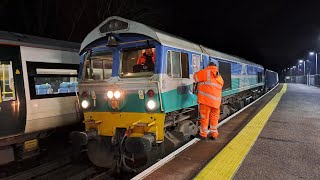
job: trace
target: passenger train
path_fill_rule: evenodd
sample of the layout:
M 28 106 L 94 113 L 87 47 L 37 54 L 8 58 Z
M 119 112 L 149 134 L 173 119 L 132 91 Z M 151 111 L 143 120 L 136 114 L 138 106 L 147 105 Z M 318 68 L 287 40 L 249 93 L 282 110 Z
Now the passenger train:
M 55 128 L 80 122 L 76 104 L 77 79 L 79 66 L 78 52 L 80 44 L 26 35 L 15 33 L 0 31 L 0 165 L 10 162 L 24 156 L 23 154 L 30 156 L 31 152 L 37 149 L 38 143 L 38 139 L 47 136 L 48 130 Z M 15 152 L 23 152 L 18 154 Z
M 223 119 L 259 97 L 269 89 L 278 83 L 278 74 L 266 69 L 262 66 L 238 57 L 219 52 L 158 30 L 140 23 L 114 16 L 107 19 L 86 36 L 81 45 L 80 53 L 79 94 L 79 101 L 84 114 L 85 132 L 73 132 L 70 137 L 80 145 L 86 145 L 88 157 L 97 166 L 122 169 L 133 171 L 148 164 L 149 154 L 160 149 L 171 150 L 176 148 L 198 133 L 198 110 L 197 97 L 193 92 L 194 81 L 193 77 L 194 73 L 206 67 L 210 61 L 216 63 L 224 80 L 222 105 L 221 106 L 221 119 Z M 155 55 L 155 65 L 137 64 L 139 57 L 150 47 Z

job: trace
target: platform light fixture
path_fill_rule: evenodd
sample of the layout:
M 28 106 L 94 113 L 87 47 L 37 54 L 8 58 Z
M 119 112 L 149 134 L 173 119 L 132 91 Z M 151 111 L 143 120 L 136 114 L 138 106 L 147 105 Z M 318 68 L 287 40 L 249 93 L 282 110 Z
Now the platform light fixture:
M 315 74 L 319 73 L 318 72 L 318 56 L 317 58 L 318 53 L 316 52 L 311 51 L 310 53 L 309 51 L 309 55 L 311 56 L 315 55 Z

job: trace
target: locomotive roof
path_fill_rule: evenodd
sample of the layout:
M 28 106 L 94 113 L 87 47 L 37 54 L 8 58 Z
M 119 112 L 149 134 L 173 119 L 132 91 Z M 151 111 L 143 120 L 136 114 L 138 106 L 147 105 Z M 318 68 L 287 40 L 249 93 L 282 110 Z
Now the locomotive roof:
M 4 44 L 21 46 L 25 46 L 41 48 L 52 49 L 59 50 L 72 51 L 76 52 L 78 51 L 80 47 L 80 43 L 77 43 L 59 40 L 52 39 L 23 34 L 11 32 L 4 31 L 0 31 L 0 44 Z
M 262 67 L 262 66 L 239 57 L 231 55 L 210 49 L 194 43 L 184 39 L 170 34 L 148 26 L 138 22 L 133 21 L 116 16 L 111 16 L 104 21 L 92 31 L 88 34 L 84 40 L 81 45 L 80 52 L 88 45 L 96 40 L 106 36 L 109 32 L 118 33 L 132 33 L 145 35 L 150 37 L 156 40 L 162 44 L 168 46 L 186 50 L 199 53 L 208 54 L 212 57 L 238 62 L 242 62 L 243 63 Z M 100 32 L 100 29 L 110 21 L 117 20 L 128 23 L 128 27 L 124 29 L 114 31 L 104 32 Z

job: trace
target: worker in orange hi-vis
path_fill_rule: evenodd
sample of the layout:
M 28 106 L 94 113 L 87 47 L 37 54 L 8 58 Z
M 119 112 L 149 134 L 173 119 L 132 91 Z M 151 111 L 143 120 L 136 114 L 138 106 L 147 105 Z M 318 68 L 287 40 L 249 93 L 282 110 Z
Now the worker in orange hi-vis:
M 219 74 L 218 69 L 215 63 L 210 62 L 207 68 L 201 70 L 194 74 L 194 79 L 198 84 L 198 101 L 200 108 L 200 135 L 199 133 L 201 139 L 206 139 L 209 132 L 214 140 L 219 136 L 218 129 L 218 122 L 220 115 L 220 109 L 222 93 L 222 89 L 224 82 L 222 78 Z M 209 126 L 210 123 L 210 128 Z

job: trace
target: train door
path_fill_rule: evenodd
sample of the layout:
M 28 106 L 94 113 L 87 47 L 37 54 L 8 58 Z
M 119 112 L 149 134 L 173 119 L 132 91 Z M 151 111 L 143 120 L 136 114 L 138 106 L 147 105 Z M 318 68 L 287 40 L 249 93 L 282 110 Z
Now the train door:
M 22 68 L 20 56 L 20 49 L 18 46 L 14 46 L 0 45 L 0 137 L 13 135 L 24 132 L 26 116 L 26 108 L 23 78 L 22 72 Z

